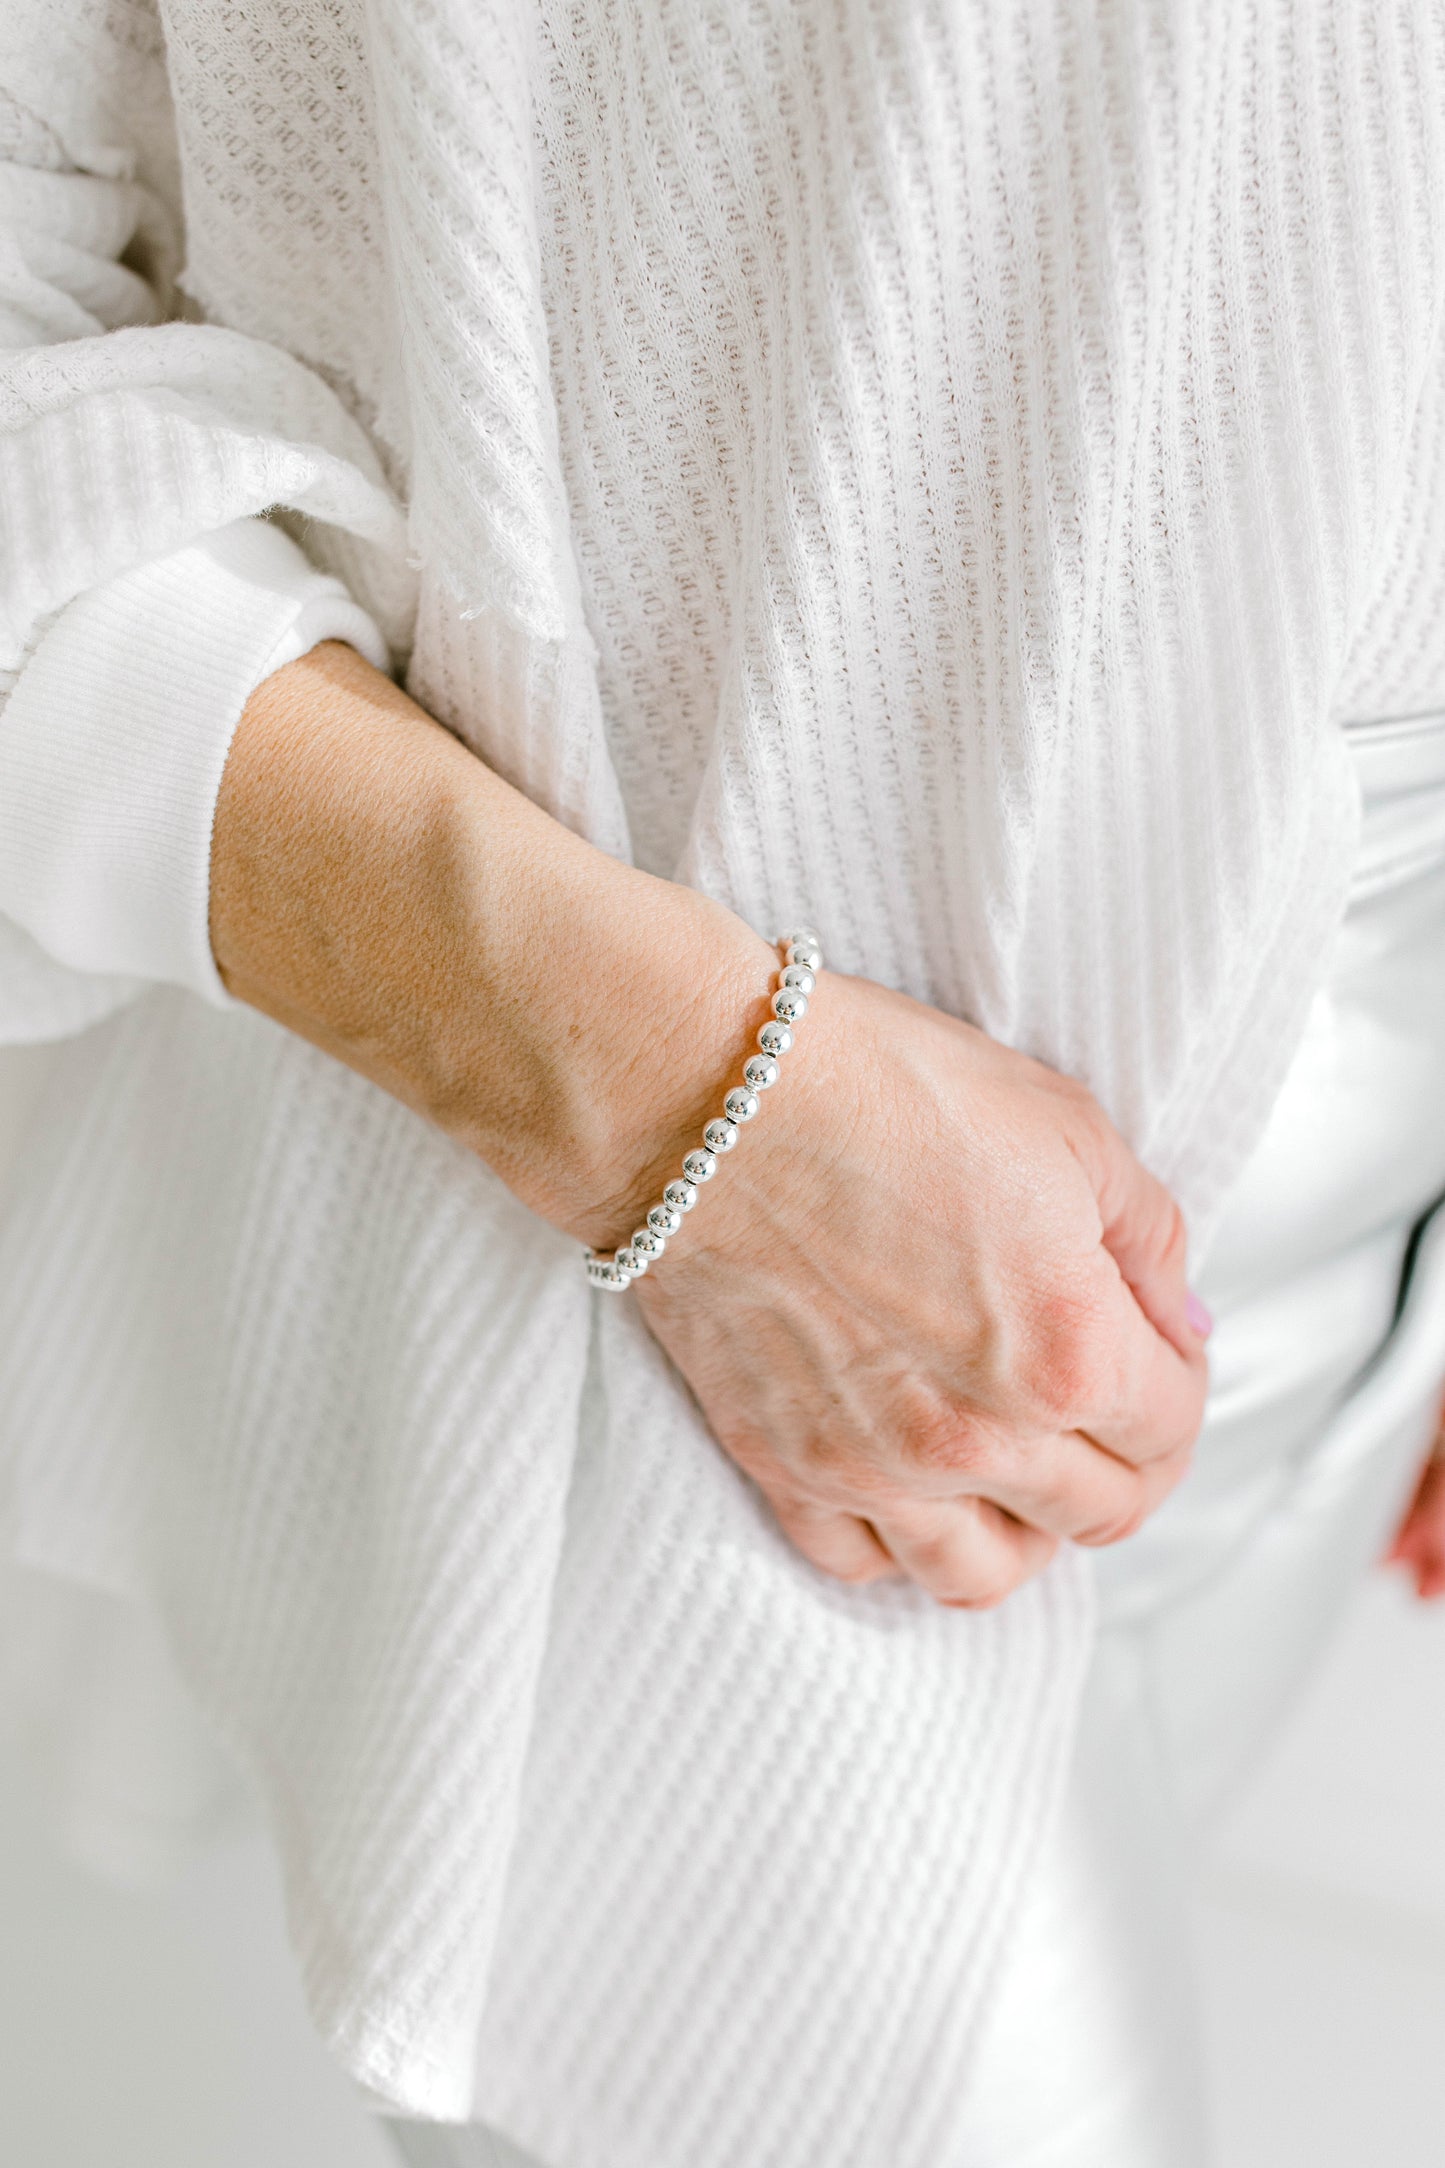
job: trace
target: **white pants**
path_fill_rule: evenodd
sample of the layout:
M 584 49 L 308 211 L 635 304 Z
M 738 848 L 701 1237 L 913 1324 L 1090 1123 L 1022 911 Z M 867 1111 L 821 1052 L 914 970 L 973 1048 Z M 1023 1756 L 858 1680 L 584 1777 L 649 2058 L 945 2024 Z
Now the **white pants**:
M 1445 1214 L 1438 1214 L 1420 1258 L 1410 1308 L 1362 1392 L 1292 1468 L 1272 1507 L 1223 1558 L 1191 1558 L 1176 1528 L 1170 1578 L 1147 1586 L 1142 1573 L 1104 1570 L 1105 1624 L 1085 1696 L 1069 1794 L 1010 1945 L 978 2052 L 968 2123 L 958 2134 L 957 2168 L 1203 2168 L 1212 2158 L 1198 2045 L 1190 1913 L 1193 1849 L 1277 1726 L 1351 1594 L 1397 1523 L 1433 1428 L 1445 1353 Z

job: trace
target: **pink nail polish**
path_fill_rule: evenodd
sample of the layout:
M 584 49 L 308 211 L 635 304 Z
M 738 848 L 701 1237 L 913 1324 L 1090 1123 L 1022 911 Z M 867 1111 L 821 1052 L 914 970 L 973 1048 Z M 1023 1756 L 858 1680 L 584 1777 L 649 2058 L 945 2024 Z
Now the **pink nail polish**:
M 1212 1332 L 1214 1323 L 1211 1313 L 1195 1293 L 1191 1290 L 1188 1294 L 1186 1306 L 1186 1319 L 1192 1331 L 1201 1338 L 1208 1338 Z

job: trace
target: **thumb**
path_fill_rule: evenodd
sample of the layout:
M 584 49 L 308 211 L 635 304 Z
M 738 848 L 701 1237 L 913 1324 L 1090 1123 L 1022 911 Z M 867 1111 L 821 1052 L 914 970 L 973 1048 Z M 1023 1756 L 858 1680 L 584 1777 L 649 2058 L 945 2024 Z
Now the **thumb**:
M 1187 1226 L 1172 1193 L 1144 1167 L 1101 1110 L 1097 1110 L 1092 1129 L 1091 1176 L 1102 1224 L 1101 1240 L 1146 1318 L 1188 1361 L 1195 1361 L 1213 1326 L 1208 1311 L 1189 1286 L 1187 1275 Z

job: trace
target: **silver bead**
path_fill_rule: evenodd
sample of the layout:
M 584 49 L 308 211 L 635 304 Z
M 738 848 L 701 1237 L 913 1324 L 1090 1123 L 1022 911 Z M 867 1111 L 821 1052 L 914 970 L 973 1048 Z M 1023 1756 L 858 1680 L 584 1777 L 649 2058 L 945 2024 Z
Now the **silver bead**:
M 822 967 L 822 950 L 815 937 L 792 940 L 787 946 L 786 959 L 788 964 L 816 972 Z
M 716 1158 L 713 1152 L 707 1149 L 695 1149 L 686 1154 L 682 1162 L 684 1174 L 691 1184 L 701 1184 L 711 1179 L 716 1170 Z
M 814 928 L 798 927 L 781 933 L 778 937 L 778 945 L 786 950 L 796 945 L 810 944 L 814 946 L 818 945 L 818 936 Z
M 719 1118 L 709 1122 L 704 1129 L 704 1144 L 709 1152 L 720 1156 L 733 1149 L 737 1141 L 738 1131 L 731 1121 Z
M 666 1247 L 665 1237 L 646 1225 L 635 1231 L 631 1239 L 631 1248 L 640 1256 L 646 1260 L 653 1261 L 662 1256 Z
M 630 1246 L 623 1246 L 616 1251 L 613 1262 L 616 1269 L 623 1272 L 630 1278 L 641 1276 L 648 1269 L 648 1260 Z
M 624 1291 L 629 1283 L 629 1275 L 618 1270 L 614 1261 L 590 1256 L 586 1261 L 587 1276 L 591 1285 L 609 1291 Z
M 789 963 L 780 974 L 780 986 L 802 993 L 806 998 L 814 992 L 816 984 L 814 972 L 810 969 L 796 963 Z
M 758 1045 L 770 1056 L 783 1056 L 790 1051 L 794 1043 L 793 1033 L 785 1024 L 774 1018 L 760 1028 L 758 1035 Z
M 773 995 L 771 1005 L 777 1018 L 790 1026 L 801 1022 L 808 1012 L 807 996 L 794 989 L 783 987 Z
M 681 1211 L 664 1202 L 654 1206 L 647 1214 L 648 1225 L 654 1233 L 666 1238 L 676 1234 L 682 1226 L 682 1215 Z
M 756 1093 L 747 1086 L 738 1086 L 727 1092 L 724 1103 L 725 1114 L 730 1122 L 740 1125 L 753 1119 L 758 1112 L 760 1103 Z
M 663 1194 L 665 1203 L 677 1211 L 684 1214 L 692 1210 L 697 1200 L 698 1191 L 691 1179 L 675 1179 L 667 1184 Z
M 770 1089 L 776 1082 L 780 1074 L 779 1062 L 769 1054 L 758 1054 L 749 1058 L 744 1067 L 745 1082 L 755 1093 Z

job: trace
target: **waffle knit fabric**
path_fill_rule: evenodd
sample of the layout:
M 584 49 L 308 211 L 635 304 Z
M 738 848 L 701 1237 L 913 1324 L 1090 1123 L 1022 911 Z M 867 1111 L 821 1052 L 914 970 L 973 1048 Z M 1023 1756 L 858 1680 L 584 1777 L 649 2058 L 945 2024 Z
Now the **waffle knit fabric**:
M 759 928 L 814 921 L 833 960 L 932 1001 L 1085 1078 L 1202 1229 L 1263 1124 L 1339 922 L 1356 824 L 1338 718 L 1445 703 L 1445 30 L 1428 0 L 1051 4 L 1038 0 L 248 0 L 11 0 L 0 29 L 3 584 L 0 665 L 19 687 L 28 750 L 0 829 L 64 834 L 66 730 L 46 771 L 44 670 L 86 656 L 86 597 L 266 511 L 382 626 L 416 696 L 528 794 L 604 848 L 711 891 Z M 317 2026 L 377 2098 L 424 2117 L 481 2116 L 563 2168 L 957 2168 L 949 2136 L 980 2011 L 1058 1781 L 1088 1646 L 1088 1589 L 1071 1558 L 991 1616 L 948 1614 L 908 1591 L 841 1592 L 791 1555 L 625 1304 L 593 1316 L 572 1249 L 438 1133 L 263 1018 L 183 992 L 195 975 L 110 946 L 82 895 L 65 936 L 12 876 L 0 960 L 6 1035 L 69 1040 L 0 1233 L 0 1433 L 4 1537 L 18 1560 L 143 1602 L 260 1792 L 285 1869 L 292 1934 Z M 113 749 L 118 772 L 207 769 L 197 704 L 159 705 Z M 96 838 L 110 879 L 143 883 L 205 826 L 190 782 L 144 841 Z M 132 637 L 205 649 L 206 583 L 160 578 L 161 614 Z

